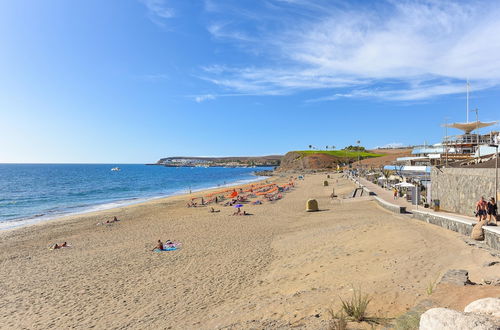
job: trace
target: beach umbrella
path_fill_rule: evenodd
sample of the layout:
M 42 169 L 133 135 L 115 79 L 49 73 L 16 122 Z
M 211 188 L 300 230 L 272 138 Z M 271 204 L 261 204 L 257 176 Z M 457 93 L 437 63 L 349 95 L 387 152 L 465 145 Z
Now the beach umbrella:
M 233 206 L 236 208 L 239 208 L 245 206 L 242 204 L 238 204 Z

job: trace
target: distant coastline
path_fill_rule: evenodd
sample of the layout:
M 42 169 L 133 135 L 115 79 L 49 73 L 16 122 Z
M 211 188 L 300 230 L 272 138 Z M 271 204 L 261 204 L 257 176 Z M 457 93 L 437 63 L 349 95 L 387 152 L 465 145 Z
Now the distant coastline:
M 234 168 L 241 167 L 245 168 L 266 167 L 277 167 L 281 164 L 282 155 L 270 155 L 268 156 L 256 156 L 258 157 L 250 156 L 220 157 L 195 157 L 179 156 L 162 158 L 155 163 L 145 164 L 148 165 L 156 165 L 168 167 L 219 167 Z

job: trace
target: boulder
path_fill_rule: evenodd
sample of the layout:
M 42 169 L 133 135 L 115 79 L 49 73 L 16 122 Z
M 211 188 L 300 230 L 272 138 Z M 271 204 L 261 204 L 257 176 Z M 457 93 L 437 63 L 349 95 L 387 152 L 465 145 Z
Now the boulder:
M 491 278 L 487 278 L 483 279 L 483 282 L 488 285 L 499 286 L 500 286 L 500 277 L 493 277 Z
M 312 212 L 319 211 L 318 204 L 317 200 L 313 199 L 309 199 L 306 204 L 306 211 L 308 212 Z
M 485 316 L 473 314 L 467 314 L 449 309 L 445 308 L 431 308 L 421 315 L 419 329 L 422 330 L 488 330 L 497 329 L 494 323 Z
M 472 230 L 471 237 L 471 238 L 475 240 L 480 241 L 484 240 L 484 231 L 482 227 L 485 225 L 485 221 L 480 221 L 475 225 L 474 226 Z
M 491 317 L 500 318 L 500 298 L 484 298 L 475 301 L 471 303 L 465 307 L 464 312 L 471 313 L 479 314 Z
M 452 270 L 448 270 L 443 276 L 440 281 L 440 283 L 452 284 L 462 286 L 470 284 L 472 284 L 468 277 L 468 272 L 467 270 L 453 269 Z

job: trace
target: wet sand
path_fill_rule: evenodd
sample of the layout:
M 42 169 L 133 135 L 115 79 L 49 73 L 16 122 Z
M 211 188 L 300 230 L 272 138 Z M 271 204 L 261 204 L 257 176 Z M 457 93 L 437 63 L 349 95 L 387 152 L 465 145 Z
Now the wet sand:
M 326 310 L 339 307 L 339 297 L 349 297 L 354 286 L 373 296 L 368 310 L 371 315 L 395 317 L 426 297 L 426 288 L 448 269 L 468 269 L 473 282 L 499 273 L 500 265 L 484 268 L 483 263 L 496 259 L 483 249 L 468 246 L 459 234 L 390 213 L 365 198 L 332 202 L 329 197 L 332 187 L 322 187 L 325 175 L 309 175 L 281 200 L 271 203 L 243 206 L 252 216 L 232 216 L 234 208 L 219 206 L 221 213 L 209 213 L 207 207 L 186 208 L 187 196 L 173 197 L 120 208 L 60 219 L 0 234 L 0 329 L 90 328 L 125 329 L 169 328 L 173 329 L 256 328 L 298 328 L 319 329 L 326 327 L 329 317 Z M 150 252 L 158 238 L 183 242 L 180 250 L 160 253 Z M 349 181 L 336 176 L 330 182 L 338 195 L 347 195 L 354 187 Z M 305 202 L 310 197 L 318 199 L 321 211 L 313 213 L 304 212 Z M 70 242 L 71 248 L 56 250 L 47 249 L 52 242 Z M 95 225 L 116 215 L 121 221 L 112 225 Z M 490 295 L 494 288 L 482 295 Z

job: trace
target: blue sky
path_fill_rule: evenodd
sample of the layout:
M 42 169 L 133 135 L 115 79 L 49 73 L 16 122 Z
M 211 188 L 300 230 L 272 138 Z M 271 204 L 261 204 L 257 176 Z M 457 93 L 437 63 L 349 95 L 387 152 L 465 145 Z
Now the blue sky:
M 39 1 L 0 1 L 0 162 L 153 162 L 161 157 L 180 155 L 254 155 L 277 154 L 305 148 L 309 145 L 345 147 L 360 139 L 367 148 L 392 144 L 408 145 L 439 142 L 444 133 L 444 121 L 465 121 L 465 79 L 471 82 L 470 108 L 479 108 L 480 120 L 500 120 L 500 4 L 496 1 L 340 1 L 318 0 L 61 0 Z

